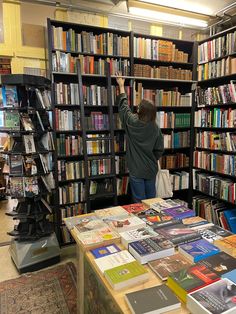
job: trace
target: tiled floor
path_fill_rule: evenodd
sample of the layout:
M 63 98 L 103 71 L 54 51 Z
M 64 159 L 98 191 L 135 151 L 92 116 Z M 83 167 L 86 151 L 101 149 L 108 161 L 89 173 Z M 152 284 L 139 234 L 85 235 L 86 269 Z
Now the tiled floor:
M 11 241 L 12 237 L 8 235 L 7 236 L 7 232 L 12 230 L 14 229 L 14 225 L 17 224 L 17 221 L 6 215 L 5 214 L 6 212 L 11 211 L 12 211 L 13 207 L 16 206 L 17 202 L 17 200 L 13 200 L 6 200 L 0 201 L 0 246 L 3 244 L 9 243 Z

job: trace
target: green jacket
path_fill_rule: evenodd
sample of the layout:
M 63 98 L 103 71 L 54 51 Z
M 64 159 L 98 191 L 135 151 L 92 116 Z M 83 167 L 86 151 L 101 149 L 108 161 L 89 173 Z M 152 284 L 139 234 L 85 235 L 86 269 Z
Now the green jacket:
M 139 119 L 137 114 L 133 114 L 130 109 L 128 105 L 127 98 L 126 94 L 120 94 L 117 98 L 116 102 L 118 106 L 119 112 L 119 116 L 126 133 L 127 143 L 127 150 L 126 154 L 127 164 L 130 174 L 138 178 L 147 179 L 151 179 L 155 178 L 158 170 L 157 161 L 163 154 L 164 148 L 163 136 L 159 127 L 153 122 L 146 123 L 140 120 Z

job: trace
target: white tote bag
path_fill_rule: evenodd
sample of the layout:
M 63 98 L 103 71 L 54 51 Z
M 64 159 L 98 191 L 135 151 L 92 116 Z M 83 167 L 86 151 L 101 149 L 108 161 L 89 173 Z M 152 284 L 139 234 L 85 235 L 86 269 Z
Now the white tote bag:
M 165 169 L 161 169 L 159 161 L 158 162 L 158 170 L 159 168 L 156 178 L 156 197 L 164 198 L 168 198 L 173 196 L 173 193 L 170 179 L 169 170 Z

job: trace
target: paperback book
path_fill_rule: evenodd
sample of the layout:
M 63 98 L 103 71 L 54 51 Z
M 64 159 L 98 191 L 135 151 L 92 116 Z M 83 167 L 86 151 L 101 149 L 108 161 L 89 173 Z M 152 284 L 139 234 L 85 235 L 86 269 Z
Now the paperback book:
M 119 247 L 115 244 L 110 244 L 112 245 L 108 245 L 96 248 L 96 249 L 91 250 L 91 252 L 95 258 L 99 258 L 113 254 L 118 252 L 121 251 Z
M 197 262 L 208 257 L 216 254 L 220 252 L 220 250 L 215 246 L 207 241 L 203 239 L 202 239 L 195 241 L 185 244 L 179 246 L 178 248 L 179 252 L 192 262 L 196 263 Z
M 15 130 L 20 130 L 20 117 L 18 112 L 9 111 L 5 111 L 7 112 L 4 112 L 4 126 L 6 129 Z
M 135 229 L 142 228 L 146 226 L 146 223 L 139 218 L 135 216 L 118 216 L 116 217 L 112 217 L 104 219 L 105 222 L 112 228 L 116 231 L 120 233 L 121 232 L 127 231 Z
M 155 274 L 157 274 L 159 278 L 160 277 L 162 281 L 167 280 L 168 277 L 171 273 L 176 272 L 184 268 L 188 268 L 193 264 L 188 260 L 181 254 L 180 253 L 176 253 L 176 254 L 152 261 L 148 263 L 148 264 Z
M 35 153 L 36 151 L 34 139 L 33 135 L 23 135 L 24 144 L 25 146 L 25 150 L 27 154 Z
M 148 227 L 144 227 L 142 228 L 134 229 L 129 231 L 123 232 L 120 233 L 121 238 L 121 242 L 125 248 L 128 248 L 129 244 L 130 243 L 139 240 L 152 237 L 157 235 L 157 234 L 152 228 Z
M 94 213 L 98 218 L 103 219 L 115 216 L 128 216 L 128 214 L 126 210 L 125 210 L 120 206 L 116 206 L 114 207 L 108 208 L 96 210 Z
M 212 243 L 214 243 L 215 240 L 221 239 L 229 236 L 233 234 L 231 232 L 224 229 L 216 225 L 214 225 L 207 228 L 199 229 L 198 230 L 199 234 L 203 237 L 202 238 Z
M 125 294 L 125 299 L 130 309 L 132 314 L 157 314 L 164 313 L 175 310 L 179 309 L 182 305 L 175 295 L 165 284 L 161 285 Z
M 180 203 L 170 199 L 164 200 L 161 199 L 161 201 L 157 201 L 157 202 L 151 204 L 151 208 L 152 208 L 158 212 L 162 212 L 163 210 L 168 209 L 179 207 L 182 207 Z
M 236 257 L 236 235 L 232 235 L 218 240 L 215 240 L 214 244 L 218 247 L 223 251 L 234 257 Z
M 23 178 L 24 188 L 24 196 L 27 197 L 32 197 L 39 194 L 39 189 L 37 177 L 25 177 Z
M 144 209 L 147 209 L 147 206 L 142 203 L 133 203 L 135 204 L 125 205 L 122 206 L 128 213 L 137 214 L 146 210 Z
M 174 219 L 178 219 L 178 220 L 190 217 L 195 216 L 195 214 L 194 210 L 188 208 L 183 206 L 179 206 L 179 207 L 170 208 L 162 210 L 162 213 L 166 214 L 164 215 L 169 215 L 173 217 Z
M 19 106 L 18 102 L 17 87 L 15 86 L 6 85 L 2 87 L 2 93 L 3 107 L 6 107 L 15 108 Z
M 11 155 L 9 156 L 10 164 L 10 174 L 13 175 L 22 175 L 23 173 L 23 160 L 21 155 Z
M 21 116 L 21 120 L 23 127 L 25 131 L 30 131 L 34 130 L 34 126 L 32 121 L 28 113 L 22 113 Z
M 236 300 L 235 302 L 236 294 L 236 285 L 231 281 L 227 279 L 222 279 L 194 292 L 189 294 L 187 297 L 187 307 L 191 312 L 193 314 L 197 314 L 201 313 L 206 314 L 232 314 L 236 313 Z
M 130 253 L 142 264 L 144 264 L 150 261 L 172 255 L 175 253 L 174 247 L 172 243 L 168 240 L 162 236 L 158 234 L 157 236 L 133 242 L 130 243 L 128 247 Z
M 198 229 L 200 227 L 206 228 L 214 225 L 212 224 L 214 223 L 210 223 L 205 219 L 201 218 L 203 217 L 196 216 L 192 216 L 194 217 L 190 217 L 182 219 L 182 223 L 188 227 L 194 229 Z
M 65 218 L 64 221 L 68 229 L 70 230 L 74 228 L 76 226 L 78 227 L 77 229 L 79 232 L 79 226 L 84 233 L 84 231 L 89 231 L 93 227 L 99 226 L 103 226 L 104 224 L 102 220 L 97 218 L 94 214 L 84 214 L 86 215 L 82 215 Z
M 11 177 L 10 180 L 10 192 L 11 196 L 16 198 L 20 198 L 24 197 L 24 192 L 23 181 L 21 177 Z

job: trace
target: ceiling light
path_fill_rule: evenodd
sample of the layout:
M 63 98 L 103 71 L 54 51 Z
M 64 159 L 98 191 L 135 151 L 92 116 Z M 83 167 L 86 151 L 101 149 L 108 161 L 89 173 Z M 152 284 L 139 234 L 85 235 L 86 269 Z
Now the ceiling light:
M 207 27 L 208 23 L 204 20 L 186 17 L 187 16 L 182 16 L 151 10 L 141 8 L 133 7 L 129 7 L 129 12 L 133 15 L 138 17 L 147 19 L 148 21 L 159 22 L 169 22 L 182 26 L 188 26 L 203 27 L 201 28 Z
M 197 3 L 191 2 L 187 0 L 174 0 L 176 1 L 170 0 L 138 0 L 141 2 L 149 3 L 162 6 L 178 9 L 180 9 L 191 12 L 198 13 L 206 15 L 213 15 L 214 12 L 207 6 L 201 5 Z

